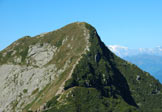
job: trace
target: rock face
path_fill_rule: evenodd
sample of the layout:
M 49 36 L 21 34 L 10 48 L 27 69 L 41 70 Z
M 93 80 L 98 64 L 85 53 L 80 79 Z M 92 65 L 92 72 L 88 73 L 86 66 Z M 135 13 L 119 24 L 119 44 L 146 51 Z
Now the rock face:
M 0 89 L 1 92 L 0 97 L 1 100 L 0 101 L 1 109 L 3 109 L 6 111 L 10 111 L 14 108 L 18 111 L 22 109 L 22 107 L 21 106 L 28 103 L 34 98 L 34 94 L 33 92 L 37 90 L 38 91 L 42 90 L 46 85 L 55 80 L 56 74 L 58 75 L 62 72 L 58 73 L 55 66 L 53 65 L 41 68 L 36 68 L 32 66 L 27 66 L 11 65 L 7 64 L 5 65 L 1 65 L 0 68 L 1 73 L 0 75 L 1 79 L 0 80 L 1 84 Z M 14 106 L 16 107 L 13 107 Z
M 86 23 L 73 23 L 55 31 L 46 33 L 33 37 L 26 36 L 18 40 L 4 50 L 0 52 L 0 103 L 0 111 L 9 112 L 33 112 L 37 111 L 50 112 L 162 112 L 162 85 L 149 74 L 141 70 L 136 66 L 121 59 L 112 53 L 104 44 L 100 39 L 95 29 L 90 25 Z
M 44 66 L 46 64 L 51 60 L 52 60 L 53 56 L 57 49 L 57 47 L 53 46 L 50 45 L 46 43 L 47 44 L 40 45 L 42 44 L 38 44 L 30 46 L 29 47 L 28 53 L 27 57 L 30 59 L 28 59 L 30 64 L 33 65 L 40 67 Z

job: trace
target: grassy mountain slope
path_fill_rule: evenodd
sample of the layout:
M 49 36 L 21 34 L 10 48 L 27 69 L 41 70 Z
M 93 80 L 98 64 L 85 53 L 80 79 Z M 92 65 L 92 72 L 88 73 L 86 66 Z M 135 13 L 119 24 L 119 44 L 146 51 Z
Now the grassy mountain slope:
M 158 79 L 159 79 L 160 82 L 162 82 L 162 76 L 161 78 L 162 74 L 162 56 L 158 56 L 154 55 L 142 54 L 144 55 L 140 55 L 132 56 L 124 57 L 124 59 L 139 66 L 139 67 L 145 71 L 149 72 L 150 73 L 155 77 Z
M 16 98 L 13 107 L 12 111 L 17 111 L 18 105 L 23 105 L 19 107 L 25 112 L 41 111 L 48 112 L 162 112 L 162 105 L 161 107 L 162 100 L 162 85 L 155 79 L 152 76 L 138 68 L 138 67 L 132 64 L 125 61 L 118 57 L 109 50 L 100 39 L 95 29 L 90 25 L 86 23 L 73 23 L 62 28 L 56 31 L 47 33 L 47 34 L 37 36 L 33 38 L 29 37 L 25 37 L 17 41 L 7 48 L 0 53 L 0 69 L 5 64 L 10 64 L 19 66 L 20 70 L 22 66 L 27 68 L 31 67 L 34 69 L 44 69 L 47 71 L 51 71 L 53 67 L 57 70 L 48 74 L 43 72 L 43 75 L 37 75 L 37 78 L 46 76 L 55 77 L 54 79 L 49 81 L 39 88 L 22 88 L 32 84 L 40 85 L 42 83 L 34 80 L 24 86 L 22 84 L 19 89 L 20 93 L 24 92 L 21 97 Z M 22 104 L 18 104 L 26 97 L 31 100 Z M 23 72 L 16 74 L 16 76 L 23 75 Z M 22 78 L 14 79 L 19 80 L 24 79 Z M 52 68 L 47 69 L 50 65 Z M 17 86 L 15 81 L 12 82 Z M 8 73 L 7 75 L 13 75 Z M 9 88 L 10 90 L 15 88 Z M 51 54 L 53 54 L 51 59 Z M 33 76 L 28 78 L 32 78 Z M 42 79 L 42 81 L 46 79 Z
M 85 54 L 79 63 L 74 70 L 73 74 L 71 79 L 67 81 L 65 86 L 65 90 L 69 91 L 69 89 L 72 91 L 70 95 L 73 97 L 69 100 L 69 94 L 65 93 L 54 100 L 57 105 L 53 105 L 53 100 L 49 102 L 50 106 L 47 108 L 52 108 L 46 112 L 59 111 L 65 111 L 65 108 L 70 108 L 69 112 L 83 112 L 86 110 L 89 112 L 93 111 L 94 112 L 119 112 L 117 111 L 124 112 L 128 112 L 126 111 L 132 112 L 136 111 L 153 112 L 160 112 L 162 108 L 161 104 L 162 102 L 162 85 L 155 79 L 147 73 L 142 71 L 136 66 L 121 59 L 108 50 L 106 46 L 101 41 L 95 30 L 92 26 L 88 25 L 86 26 L 90 31 L 90 44 L 91 42 L 90 51 L 86 54 Z M 91 102 L 95 102 L 94 106 L 91 105 Z M 81 94 L 85 92 L 87 94 Z M 75 103 L 77 105 L 71 105 Z M 61 98 L 65 95 L 66 97 Z M 65 102 L 61 104 L 60 102 Z

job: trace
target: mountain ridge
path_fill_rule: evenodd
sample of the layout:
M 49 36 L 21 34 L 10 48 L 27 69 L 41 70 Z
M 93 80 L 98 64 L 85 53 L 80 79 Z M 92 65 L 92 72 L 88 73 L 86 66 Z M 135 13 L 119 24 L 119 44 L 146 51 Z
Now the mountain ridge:
M 32 38 L 28 36 L 22 38 L 18 40 L 5 49 L 0 53 L 1 75 L 7 76 L 9 83 L 7 83 L 6 77 L 1 78 L 1 82 L 5 82 L 3 83 L 0 89 L 2 90 L 1 99 L 5 99 L 3 100 L 2 105 L 6 102 L 10 103 L 11 107 L 5 108 L 10 110 L 14 110 L 13 108 L 23 108 L 27 102 L 31 102 L 34 97 L 35 102 L 45 90 L 52 91 L 53 85 L 57 86 L 62 82 L 60 78 L 65 79 L 64 72 L 69 72 L 76 59 L 81 55 L 83 50 L 88 48 L 86 43 L 88 34 L 84 26 L 84 23 L 73 23 L 66 26 L 56 31 L 45 34 L 44 37 L 38 35 L 38 36 Z M 13 92 L 13 95 L 6 94 L 4 90 Z M 42 103 L 47 99 L 51 97 L 42 98 Z M 48 92 L 49 96 L 51 96 L 56 90 L 52 92 Z M 78 47 L 77 39 L 81 41 Z M 14 92 L 15 87 L 20 90 Z M 12 96 L 11 98 L 7 98 L 7 95 Z M 28 98 L 30 101 L 25 100 L 25 97 Z M 38 108 L 36 105 L 31 108 Z M 9 72 L 5 72 L 7 68 Z M 56 82 L 59 84 L 51 84 Z M 15 109 L 18 111 L 20 111 L 19 109 Z M 11 86 L 11 84 L 14 85 L 15 86 Z M 12 99 L 15 97 L 15 100 Z M 18 100 L 23 100 L 21 101 Z
M 148 73 L 141 70 L 135 65 L 123 60 L 110 51 L 101 40 L 95 28 L 92 26 L 84 22 L 75 22 L 53 32 L 50 32 L 40 36 L 32 37 L 25 37 L 13 43 L 12 45 L 0 52 L 0 70 L 2 78 L 0 80 L 2 83 L 0 87 L 1 92 L 0 97 L 0 107 L 4 112 L 10 111 L 17 112 L 21 111 L 26 112 L 40 111 L 45 112 L 96 112 L 127 112 L 125 111 L 134 112 L 156 112 L 161 111 L 162 95 L 162 85 Z

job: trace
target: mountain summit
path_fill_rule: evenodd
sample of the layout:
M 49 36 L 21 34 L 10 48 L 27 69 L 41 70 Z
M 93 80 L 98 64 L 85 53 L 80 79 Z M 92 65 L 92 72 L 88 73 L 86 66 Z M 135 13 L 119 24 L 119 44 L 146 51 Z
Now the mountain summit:
M 0 80 L 1 84 L 0 87 L 0 110 L 6 112 L 33 112 L 37 111 L 48 112 L 162 112 L 162 85 L 149 74 L 141 70 L 136 66 L 121 59 L 111 52 L 100 39 L 95 28 L 88 24 L 83 22 L 81 23 L 77 22 L 68 25 L 60 29 L 33 37 L 27 36 L 18 40 L 2 51 L 0 53 Z

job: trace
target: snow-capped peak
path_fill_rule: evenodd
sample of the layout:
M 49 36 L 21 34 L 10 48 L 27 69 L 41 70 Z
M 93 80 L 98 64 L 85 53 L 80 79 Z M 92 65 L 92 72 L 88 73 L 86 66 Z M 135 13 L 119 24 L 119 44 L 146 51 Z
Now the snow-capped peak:
M 119 49 L 128 50 L 128 47 L 121 46 L 119 45 L 110 45 L 108 46 L 110 50 L 111 49 L 113 51 L 117 51 Z
M 154 48 L 143 48 L 135 49 L 131 49 L 127 47 L 118 45 L 109 45 L 108 48 L 117 55 L 121 57 L 131 56 L 141 54 L 157 55 L 159 56 L 160 54 L 162 57 L 162 47 L 160 46 L 158 46 Z
M 128 47 L 126 47 L 118 45 L 109 45 L 108 48 L 117 55 L 121 57 L 123 57 L 123 55 L 127 55 L 127 51 L 129 50 Z

